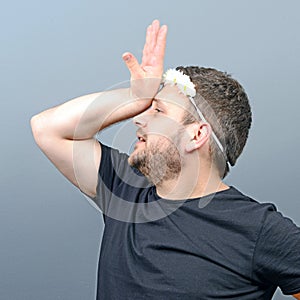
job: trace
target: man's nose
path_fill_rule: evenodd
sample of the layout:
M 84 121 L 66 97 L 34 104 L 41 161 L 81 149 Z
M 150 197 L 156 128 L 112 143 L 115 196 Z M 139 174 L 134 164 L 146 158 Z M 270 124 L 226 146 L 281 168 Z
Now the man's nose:
M 137 115 L 133 118 L 133 122 L 136 126 L 141 127 L 146 127 L 147 123 L 147 111 L 145 111 Z

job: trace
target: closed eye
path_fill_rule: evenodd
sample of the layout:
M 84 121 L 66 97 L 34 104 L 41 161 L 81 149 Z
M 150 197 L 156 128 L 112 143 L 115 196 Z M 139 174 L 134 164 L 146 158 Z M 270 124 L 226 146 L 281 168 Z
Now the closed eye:
M 164 113 L 166 112 L 166 108 L 164 104 L 160 101 L 156 99 L 153 99 L 152 104 L 152 108 L 154 112 L 160 113 Z

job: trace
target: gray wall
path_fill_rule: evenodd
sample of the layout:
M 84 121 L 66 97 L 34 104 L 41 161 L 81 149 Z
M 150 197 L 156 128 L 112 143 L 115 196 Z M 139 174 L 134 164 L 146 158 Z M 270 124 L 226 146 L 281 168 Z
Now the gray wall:
M 155 17 L 169 26 L 165 68 L 193 64 L 213 67 L 229 72 L 243 84 L 250 98 L 253 109 L 254 121 L 249 141 L 243 155 L 226 181 L 262 202 L 273 202 L 284 214 L 300 225 L 300 206 L 296 191 L 299 180 L 299 136 L 300 21 L 299 16 L 300 2 L 296 0 L 281 1 L 241 0 L 165 1 L 158 0 L 146 1 L 57 0 L 47 1 L 28 0 L 1 3 L 1 54 L 0 58 L 1 86 L 1 150 L 0 267 L 0 299 L 11 300 L 94 299 L 96 269 L 102 228 L 101 215 L 86 200 L 47 160 L 34 143 L 28 123 L 32 115 L 77 96 L 105 89 L 128 79 L 128 73 L 120 55 L 128 49 L 140 57 L 144 40 L 145 28 Z M 104 133 L 104 140 L 110 144 L 113 140 L 117 127 Z M 128 150 L 128 144 L 119 142 L 121 148 Z M 274 299 L 285 299 L 279 291 Z M 127 125 L 125 129 L 126 133 L 134 127 Z

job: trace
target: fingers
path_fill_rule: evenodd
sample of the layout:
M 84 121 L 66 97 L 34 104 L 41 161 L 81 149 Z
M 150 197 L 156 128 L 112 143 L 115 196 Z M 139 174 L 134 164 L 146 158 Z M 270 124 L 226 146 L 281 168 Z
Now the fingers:
M 127 52 L 123 54 L 122 57 L 126 65 L 129 70 L 131 75 L 131 79 L 140 79 L 144 77 L 144 72 L 137 60 L 131 53 Z
M 146 36 L 146 40 L 143 51 L 142 64 L 142 65 L 146 65 L 150 63 L 152 57 L 157 43 L 157 39 L 160 29 L 160 24 L 158 20 L 154 20 L 151 25 L 148 26 Z
M 167 26 L 165 25 L 163 25 L 160 29 L 157 36 L 157 40 L 156 45 L 154 51 L 154 56 L 156 57 L 157 63 L 161 64 L 163 61 L 165 52 L 166 42 L 167 30 Z
M 146 65 L 148 61 L 148 60 L 151 55 L 154 46 L 153 39 L 154 41 L 153 34 L 153 28 L 152 24 L 148 26 L 146 34 L 146 39 L 145 44 L 143 50 L 142 62 L 141 63 L 142 65 Z
M 157 37 L 160 30 L 160 24 L 158 20 L 154 20 L 152 23 L 153 36 L 152 37 L 151 50 L 153 51 L 156 45 L 157 41 Z
M 147 41 L 149 42 L 145 44 L 146 48 L 149 52 L 153 52 L 154 49 L 156 45 L 157 36 L 160 28 L 160 24 L 158 20 L 154 20 L 150 26 L 148 27 L 149 29 L 149 33 L 148 40 L 146 37 L 146 43 Z
M 123 54 L 123 59 L 127 66 L 131 74 L 131 79 L 140 79 L 146 77 L 152 76 L 159 77 L 163 71 L 163 65 L 166 43 L 167 29 L 167 25 L 160 26 L 159 20 L 154 20 L 151 25 L 148 26 L 146 34 L 146 39 L 143 51 L 143 55 L 141 64 L 139 64 L 137 60 L 131 53 L 127 52 Z

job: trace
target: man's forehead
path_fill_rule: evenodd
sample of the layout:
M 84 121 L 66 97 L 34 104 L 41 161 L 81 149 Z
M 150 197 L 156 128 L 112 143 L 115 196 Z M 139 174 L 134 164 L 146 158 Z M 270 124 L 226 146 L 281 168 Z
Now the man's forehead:
M 157 94 L 153 100 L 155 103 L 156 101 L 158 105 L 159 104 L 167 106 L 174 105 L 178 106 L 182 108 L 186 108 L 189 102 L 189 99 L 183 94 L 180 91 L 176 85 L 173 86 L 169 85 L 165 85 Z

